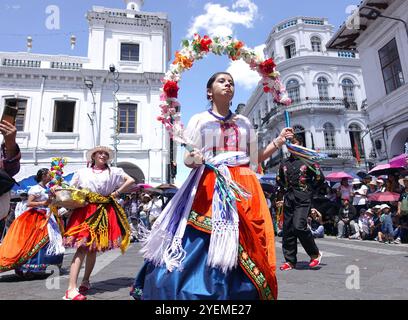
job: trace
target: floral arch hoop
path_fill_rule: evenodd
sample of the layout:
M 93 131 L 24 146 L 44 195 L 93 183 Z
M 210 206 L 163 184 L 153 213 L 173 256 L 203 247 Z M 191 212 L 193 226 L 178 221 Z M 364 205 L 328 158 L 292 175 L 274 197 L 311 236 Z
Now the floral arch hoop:
M 231 37 L 223 38 L 217 37 L 211 38 L 206 35 L 203 37 L 195 33 L 193 40 L 183 40 L 181 49 L 175 53 L 175 59 L 166 73 L 162 81 L 163 82 L 161 98 L 161 115 L 157 118 L 165 127 L 169 132 L 171 137 L 183 143 L 182 134 L 183 126 L 180 121 L 180 104 L 177 98 L 179 88 L 178 83 L 181 79 L 181 74 L 185 71 L 191 69 L 195 61 L 200 60 L 206 56 L 210 52 L 216 55 L 227 55 L 231 61 L 242 60 L 248 64 L 252 70 L 257 71 L 261 78 L 263 86 L 264 92 L 272 94 L 275 102 L 285 105 L 290 105 L 291 101 L 280 79 L 280 75 L 276 68 L 276 64 L 272 58 L 265 60 L 252 49 L 245 47 L 244 43 Z

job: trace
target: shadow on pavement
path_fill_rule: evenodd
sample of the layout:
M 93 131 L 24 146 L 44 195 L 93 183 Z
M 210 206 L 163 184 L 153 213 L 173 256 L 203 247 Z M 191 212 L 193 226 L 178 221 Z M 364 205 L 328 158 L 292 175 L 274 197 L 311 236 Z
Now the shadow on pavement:
M 126 277 L 122 277 L 118 278 L 110 279 L 106 280 L 97 282 L 92 282 L 92 278 L 91 281 L 91 288 L 88 293 L 87 295 L 88 295 L 92 296 L 93 294 L 107 292 L 115 292 L 121 289 L 125 288 L 129 288 L 129 290 L 134 281 L 134 278 Z
M 47 273 L 39 275 L 30 275 L 20 276 L 15 274 L 9 275 L 0 276 L 0 283 L 3 282 L 17 282 L 30 281 L 43 280 L 47 278 L 53 274 L 52 272 L 48 273 Z
M 322 263 L 318 266 L 314 268 L 310 268 L 309 266 L 309 262 L 305 261 L 300 261 L 302 262 L 297 262 L 295 269 L 298 270 L 309 270 L 313 271 L 320 270 L 321 268 L 321 266 L 325 266 L 327 264 Z

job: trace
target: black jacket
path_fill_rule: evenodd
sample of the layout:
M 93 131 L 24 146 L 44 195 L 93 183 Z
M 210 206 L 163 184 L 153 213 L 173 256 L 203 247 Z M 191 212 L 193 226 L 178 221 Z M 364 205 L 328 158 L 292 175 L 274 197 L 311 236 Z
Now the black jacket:
M 292 156 L 281 162 L 279 169 L 279 173 L 277 177 L 277 182 L 281 188 L 283 188 L 286 192 L 295 191 L 299 191 L 307 193 L 313 193 L 317 192 L 324 182 L 324 176 L 318 164 L 307 165 L 301 160 Z
M 356 209 L 355 208 L 353 205 L 349 205 L 348 210 L 349 208 L 348 215 L 345 211 L 345 208 L 343 207 L 342 206 L 339 210 L 338 216 L 339 220 L 341 220 L 347 218 L 350 220 L 348 221 L 354 220 L 358 218 Z

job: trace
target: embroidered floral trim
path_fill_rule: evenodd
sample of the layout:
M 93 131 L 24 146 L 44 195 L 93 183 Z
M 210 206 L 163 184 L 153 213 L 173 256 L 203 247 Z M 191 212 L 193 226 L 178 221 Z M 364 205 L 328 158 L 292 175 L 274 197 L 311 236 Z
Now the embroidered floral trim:
M 257 288 L 263 300 L 273 300 L 272 290 L 268 284 L 264 275 L 259 269 L 251 258 L 250 258 L 248 253 L 243 249 L 242 245 L 239 245 L 239 256 L 240 264 L 252 281 Z M 192 210 L 189 216 L 188 223 L 194 226 L 207 231 L 211 233 L 212 227 L 211 218 L 201 215 L 193 211 Z
M 136 300 L 142 300 L 143 290 L 139 288 L 134 288 L 136 287 L 132 286 L 130 292 L 130 296 L 131 296 Z
M 0 272 L 2 272 L 14 269 L 21 265 L 28 260 L 33 257 L 37 254 L 39 250 L 47 244 L 49 240 L 49 236 L 47 235 L 29 251 L 26 255 L 22 257 L 15 263 L 9 266 L 0 266 Z
M 121 244 L 123 238 L 121 237 L 118 238 L 113 240 L 109 240 L 109 242 L 108 247 L 103 249 L 94 242 L 91 246 L 87 246 L 89 239 L 86 237 L 79 238 L 75 236 L 68 236 L 70 237 L 65 237 L 63 240 L 63 244 L 65 247 L 78 248 L 84 246 L 91 250 L 102 251 L 102 252 L 114 249 L 120 248 Z
M 263 300 L 273 300 L 272 290 L 268 284 L 264 275 L 259 269 L 254 262 L 249 256 L 247 252 L 243 248 L 240 244 L 239 249 L 239 257 L 240 263 L 247 273 L 252 279 L 262 297 Z
M 20 268 L 33 270 L 34 269 L 38 269 L 42 271 L 43 270 L 45 271 L 49 265 L 45 264 L 39 264 L 41 265 L 33 264 L 24 264 L 20 266 Z
M 199 228 L 199 229 L 203 229 L 203 231 L 207 231 L 207 232 L 211 233 L 212 229 L 212 223 L 211 218 L 207 217 L 208 216 L 201 215 L 194 211 L 191 211 L 191 212 L 188 219 L 188 223 Z

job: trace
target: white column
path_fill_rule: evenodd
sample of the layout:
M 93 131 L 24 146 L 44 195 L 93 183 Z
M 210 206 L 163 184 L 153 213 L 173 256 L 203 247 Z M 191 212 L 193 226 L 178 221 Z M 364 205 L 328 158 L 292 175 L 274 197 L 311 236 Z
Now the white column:
M 90 60 L 91 68 L 94 69 L 104 69 L 105 42 L 105 26 L 95 26 L 91 28 L 89 33 L 88 56 Z

